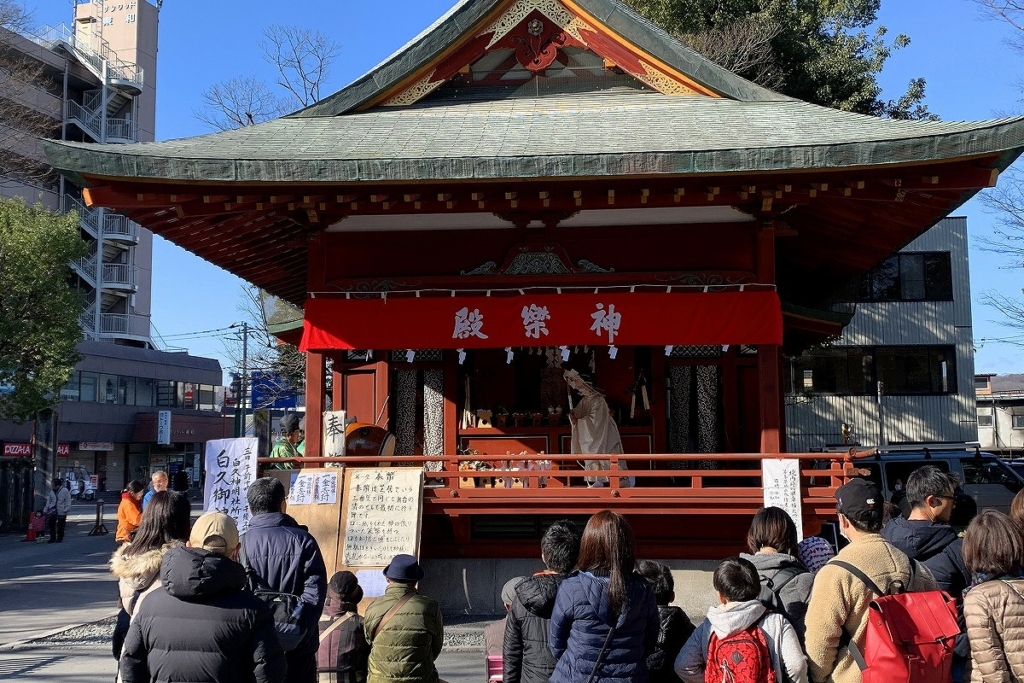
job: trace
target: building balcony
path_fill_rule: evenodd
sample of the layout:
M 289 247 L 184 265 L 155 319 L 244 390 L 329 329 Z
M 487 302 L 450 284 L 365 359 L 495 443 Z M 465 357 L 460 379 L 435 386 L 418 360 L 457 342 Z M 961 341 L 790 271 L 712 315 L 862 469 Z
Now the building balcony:
M 107 118 L 104 136 L 102 111 L 73 101 L 66 101 L 65 106 L 65 114 L 68 122 L 76 125 L 95 140 L 99 142 L 118 143 L 133 143 L 138 141 L 138 123 L 128 118 Z
M 99 239 L 99 211 L 85 206 L 83 202 L 74 196 L 65 194 L 62 198 L 61 208 L 63 212 L 68 213 L 74 211 L 78 213 L 80 220 L 80 224 L 84 231 L 94 239 Z
M 121 291 L 134 292 L 138 289 L 136 269 L 132 264 L 109 264 L 103 264 L 103 268 L 102 289 L 113 289 Z
M 140 226 L 123 215 L 109 212 L 105 212 L 103 218 L 103 223 L 102 236 L 104 240 L 109 240 L 133 245 L 138 243 L 139 237 Z

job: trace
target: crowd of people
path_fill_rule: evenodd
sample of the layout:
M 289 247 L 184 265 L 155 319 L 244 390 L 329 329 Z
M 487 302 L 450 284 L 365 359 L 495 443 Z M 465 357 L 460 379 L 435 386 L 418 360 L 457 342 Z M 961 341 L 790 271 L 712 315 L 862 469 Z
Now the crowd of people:
M 746 539 L 749 552 L 720 561 L 712 576 L 717 600 L 698 625 L 677 605 L 673 575 L 665 563 L 636 559 L 636 542 L 627 519 L 609 510 L 593 515 L 582 530 L 568 519 L 551 523 L 541 539 L 542 571 L 505 582 L 500 593 L 508 615 L 485 631 L 488 655 L 501 655 L 503 683 L 745 682 L 844 683 L 862 680 L 872 603 L 888 595 L 943 590 L 955 601 L 960 633 L 950 635 L 951 669 L 933 680 L 1024 681 L 1024 491 L 1014 502 L 1010 516 L 990 509 L 977 514 L 960 492 L 956 477 L 927 465 L 909 475 L 904 492 L 909 507 L 895 516 L 874 482 L 855 478 L 836 491 L 837 516 L 844 543 L 837 555 L 827 540 L 813 536 L 800 542 L 793 520 L 781 508 L 765 507 L 754 516 Z M 443 622 L 438 602 L 416 590 L 425 573 L 414 556 L 398 554 L 384 571 L 387 590 L 359 615 L 363 589 L 352 572 L 340 571 L 329 579 L 316 540 L 286 512 L 285 488 L 277 478 L 258 478 L 246 492 L 253 519 L 242 539 L 231 516 L 210 511 L 190 525 L 190 504 L 182 494 L 161 488 L 148 497 L 137 523 L 110 561 L 119 585 L 121 611 L 114 643 L 121 681 L 227 681 L 351 683 L 441 682 L 435 663 L 443 647 Z M 141 508 L 142 492 L 127 490 L 123 505 Z

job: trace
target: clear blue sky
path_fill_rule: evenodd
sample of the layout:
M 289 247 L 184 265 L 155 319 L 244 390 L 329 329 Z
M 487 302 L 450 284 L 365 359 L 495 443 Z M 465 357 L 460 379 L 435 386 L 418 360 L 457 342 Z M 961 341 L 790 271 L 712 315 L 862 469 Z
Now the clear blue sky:
M 261 31 L 269 24 L 278 23 L 323 29 L 340 43 L 343 51 L 325 92 L 333 92 L 373 67 L 447 11 L 456 0 L 379 0 L 375 2 L 228 0 L 205 2 L 166 0 L 161 11 L 158 63 L 157 139 L 185 137 L 209 132 L 193 116 L 201 92 L 210 85 L 234 76 L 258 75 L 272 82 L 273 74 L 256 47 Z M 885 97 L 898 98 L 912 77 L 927 78 L 927 104 L 945 120 L 977 120 L 1022 111 L 1017 83 L 1023 81 L 1024 57 L 1005 43 L 1011 32 L 1004 24 L 984 18 L 972 0 L 883 0 L 880 21 L 892 34 L 907 33 L 912 45 L 894 54 L 880 77 Z M 241 281 L 158 237 L 154 246 L 153 323 L 164 336 L 220 328 L 240 320 Z M 1018 347 L 984 340 L 1024 336 L 999 325 L 999 313 L 978 303 L 983 292 L 1019 293 L 1024 283 L 1024 270 L 1007 270 L 1005 260 L 977 248 L 975 237 L 990 234 L 995 220 L 974 199 L 954 214 L 967 216 L 972 241 L 970 259 L 978 372 L 1024 372 L 1024 357 Z M 38 24 L 68 21 L 72 9 L 68 0 L 27 0 Z M 210 338 L 187 342 L 191 353 L 219 358 L 228 370 L 222 340 Z

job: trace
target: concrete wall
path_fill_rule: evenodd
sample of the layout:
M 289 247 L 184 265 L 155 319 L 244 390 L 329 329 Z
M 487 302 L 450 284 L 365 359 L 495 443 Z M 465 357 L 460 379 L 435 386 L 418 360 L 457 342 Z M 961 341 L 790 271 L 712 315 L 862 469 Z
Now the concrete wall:
M 420 591 L 438 600 L 446 615 L 499 615 L 505 613 L 499 594 L 505 582 L 517 576 L 528 576 L 545 569 L 539 559 L 446 559 L 422 561 L 426 576 L 420 584 Z M 660 560 L 671 568 L 675 584 L 676 599 L 673 604 L 680 606 L 695 623 L 700 623 L 710 606 L 717 603 L 717 596 L 712 585 L 712 574 L 718 563 L 713 561 Z

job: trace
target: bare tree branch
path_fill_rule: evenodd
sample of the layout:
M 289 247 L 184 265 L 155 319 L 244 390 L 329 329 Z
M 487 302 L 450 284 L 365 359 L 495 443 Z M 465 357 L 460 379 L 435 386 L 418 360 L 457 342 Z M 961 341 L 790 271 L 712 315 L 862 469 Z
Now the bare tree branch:
M 738 21 L 719 28 L 713 28 L 697 33 L 679 35 L 682 41 L 708 59 L 765 87 L 779 89 L 783 84 L 784 74 L 775 62 L 775 53 L 772 42 L 783 30 L 778 23 L 752 18 L 746 20 Z
M 259 44 L 267 61 L 278 70 L 277 84 L 290 93 L 299 106 L 309 106 L 321 99 L 321 88 L 340 50 L 340 45 L 324 33 L 295 26 L 275 25 L 266 28 Z
M 270 91 L 265 82 L 253 76 L 230 79 L 214 85 L 201 93 L 202 107 L 194 110 L 194 116 L 212 129 L 225 131 L 259 123 L 275 118 L 287 112 L 290 107 L 287 102 Z

